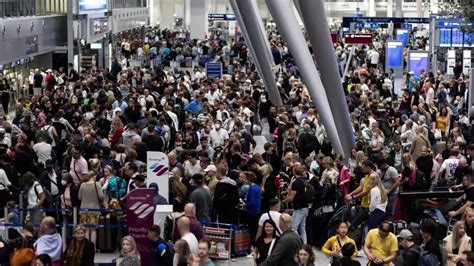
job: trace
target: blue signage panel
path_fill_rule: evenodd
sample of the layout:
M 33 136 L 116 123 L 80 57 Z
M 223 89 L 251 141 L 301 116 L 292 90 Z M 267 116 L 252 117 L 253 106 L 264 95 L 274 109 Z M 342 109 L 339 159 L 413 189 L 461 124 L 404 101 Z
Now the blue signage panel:
M 451 45 L 451 28 L 440 28 L 439 31 L 439 46 L 442 47 L 450 47 Z
M 403 43 L 400 41 L 390 41 L 388 42 L 387 43 L 387 61 L 386 59 L 387 68 L 402 68 L 403 66 Z
M 401 41 L 402 41 L 404 47 L 407 46 L 408 42 L 408 30 L 402 29 L 398 29 L 396 32 L 396 40 Z
M 472 39 L 473 35 L 474 34 L 470 32 L 466 32 L 464 33 L 464 37 L 463 44 L 464 42 L 464 47 L 473 47 Z
M 236 16 L 233 14 L 215 13 L 211 13 L 209 14 L 208 15 L 208 20 L 213 21 L 234 21 L 236 20 Z
M 430 22 L 430 18 L 414 18 L 384 17 L 343 17 L 343 21 L 342 26 L 345 27 L 350 27 L 351 22 L 352 23 L 404 23 L 420 23 L 429 24 Z
M 462 31 L 458 28 L 453 28 L 452 31 L 452 47 L 462 47 L 463 45 L 463 35 L 464 35 Z
M 105 10 L 107 9 L 107 0 L 79 0 L 79 11 L 82 12 L 94 11 Z
M 409 56 L 409 63 L 408 65 L 409 69 L 407 70 L 415 72 L 414 73 L 414 75 L 419 77 L 422 69 L 426 74 L 428 71 L 428 63 L 429 54 L 428 52 L 420 51 L 410 51 Z
M 221 78 L 222 76 L 222 64 L 220 63 L 215 63 L 207 62 L 206 65 L 206 74 L 208 77 L 215 78 Z

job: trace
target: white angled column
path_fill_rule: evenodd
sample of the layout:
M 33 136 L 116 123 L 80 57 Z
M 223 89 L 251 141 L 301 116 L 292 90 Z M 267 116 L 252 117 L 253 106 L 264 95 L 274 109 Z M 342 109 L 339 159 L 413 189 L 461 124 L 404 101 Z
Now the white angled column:
M 313 52 L 321 74 L 322 82 L 330 104 L 330 111 L 334 117 L 337 130 L 343 150 L 343 154 L 345 158 L 349 158 L 354 142 L 354 137 L 347 104 L 340 77 L 334 49 L 325 12 L 323 0 L 296 0 L 299 4 L 299 11 L 308 34 L 313 48 Z
M 265 0 L 272 16 L 276 23 L 278 28 L 287 44 L 290 51 L 297 65 L 301 75 L 310 93 L 314 104 L 320 115 L 322 121 L 334 148 L 335 152 L 339 154 L 343 154 L 343 150 L 338 131 L 337 131 L 333 115 L 329 104 L 328 97 L 310 53 L 308 47 L 293 10 L 293 5 L 291 0 Z M 340 73 L 336 71 L 335 73 Z
M 190 0 L 190 39 L 204 39 L 206 35 L 208 28 L 208 16 L 207 5 L 206 0 Z
M 273 105 L 280 106 L 283 104 L 277 87 L 274 74 L 271 66 L 274 65 L 273 57 L 271 57 L 270 47 L 268 46 L 265 33 L 261 31 L 261 27 L 259 25 L 261 18 L 257 10 L 255 10 L 254 5 L 248 0 L 231 0 L 231 4 L 234 8 L 234 12 L 240 14 L 239 24 L 246 29 L 248 37 L 246 41 L 254 51 L 253 57 L 256 62 L 258 61 L 257 66 L 259 65 L 260 70 L 259 74 L 264 81 L 267 90 Z
M 163 29 L 168 28 L 166 29 L 171 29 L 173 28 L 173 24 L 175 21 L 175 16 L 174 18 L 175 10 L 175 1 L 173 0 L 159 0 L 158 2 L 160 6 L 160 15 L 161 17 L 159 19 L 160 23 L 160 27 Z

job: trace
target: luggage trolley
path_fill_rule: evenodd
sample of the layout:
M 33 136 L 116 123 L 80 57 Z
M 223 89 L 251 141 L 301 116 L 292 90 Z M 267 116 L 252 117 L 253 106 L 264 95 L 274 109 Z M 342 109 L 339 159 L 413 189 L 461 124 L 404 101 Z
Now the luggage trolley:
M 210 244 L 210 248 L 208 253 L 210 258 L 215 259 L 225 259 L 230 260 L 231 258 L 232 237 L 233 233 L 233 225 L 229 224 L 215 223 L 209 222 L 207 223 L 203 223 L 203 229 L 204 237 Z

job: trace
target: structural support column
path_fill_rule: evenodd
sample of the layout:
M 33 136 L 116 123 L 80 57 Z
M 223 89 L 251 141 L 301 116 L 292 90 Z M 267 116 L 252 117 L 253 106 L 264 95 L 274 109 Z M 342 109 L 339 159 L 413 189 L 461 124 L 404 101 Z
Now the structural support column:
M 371 17 L 375 17 L 376 15 L 375 4 L 375 0 L 369 0 L 368 3 L 368 16 Z
M 185 26 L 189 26 L 191 23 L 191 0 L 184 0 L 184 22 Z
M 203 39 L 207 36 L 208 23 L 207 0 L 191 0 L 190 3 L 190 39 Z
M 334 118 L 331 110 L 326 92 L 322 83 L 320 77 L 308 48 L 305 38 L 300 28 L 296 17 L 292 11 L 294 7 L 291 0 L 266 0 L 267 5 L 272 16 L 275 21 L 282 36 L 287 43 L 293 57 L 299 68 L 300 73 L 304 81 L 307 86 L 314 104 L 318 112 L 336 153 L 343 154 L 343 151 L 338 131 L 337 131 Z M 330 52 L 334 55 L 334 50 Z M 314 20 L 317 17 L 313 16 Z M 339 73 L 336 70 L 335 74 Z M 334 90 L 336 88 L 330 88 Z
M 423 0 L 416 0 L 416 5 L 417 17 L 422 17 L 423 15 Z
M 403 17 L 402 7 L 403 3 L 403 0 L 395 0 L 395 17 Z
M 67 0 L 67 29 L 71 29 L 67 31 L 67 52 L 68 56 L 67 57 L 68 63 L 73 63 L 74 58 L 73 39 L 74 41 L 73 22 L 73 0 Z
M 158 0 L 158 1 L 160 8 L 160 13 L 161 17 L 159 18 L 160 24 L 161 29 L 171 29 L 173 28 L 173 24 L 175 21 L 175 16 L 174 18 L 175 10 L 175 1 L 173 0 Z
M 387 0 L 387 17 L 393 17 L 393 0 Z

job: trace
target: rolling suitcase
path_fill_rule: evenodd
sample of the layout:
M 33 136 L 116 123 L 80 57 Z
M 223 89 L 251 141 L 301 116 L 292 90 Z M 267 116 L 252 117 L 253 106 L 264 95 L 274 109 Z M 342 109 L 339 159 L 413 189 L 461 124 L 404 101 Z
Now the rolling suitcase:
M 114 250 L 112 243 L 112 232 L 110 226 L 109 228 L 110 223 L 110 219 L 109 217 L 105 217 L 101 215 L 99 218 L 99 227 L 97 233 L 97 245 L 96 249 L 103 253 L 106 252 L 113 252 Z

